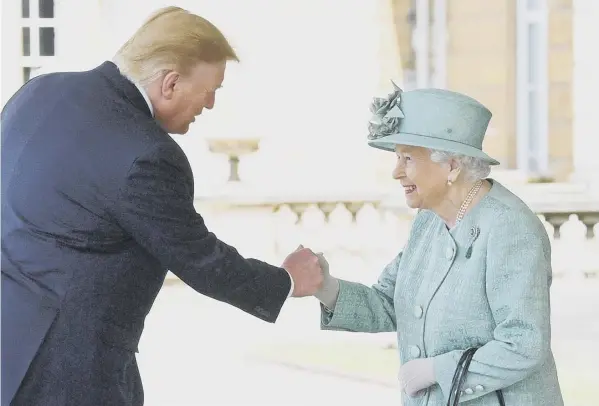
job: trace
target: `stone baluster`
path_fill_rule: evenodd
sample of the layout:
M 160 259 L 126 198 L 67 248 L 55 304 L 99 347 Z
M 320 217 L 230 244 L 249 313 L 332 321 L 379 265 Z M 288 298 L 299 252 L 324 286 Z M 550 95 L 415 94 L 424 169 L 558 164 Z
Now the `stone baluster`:
M 589 240 L 595 237 L 594 229 L 595 225 L 599 223 L 599 212 L 585 212 L 583 213 L 578 213 L 578 217 L 581 222 L 585 225 L 586 229 L 586 238 Z
M 324 215 L 326 223 L 327 222 L 329 221 L 331 213 L 337 208 L 338 204 L 337 202 L 318 202 L 317 206 L 322 212 Z
M 545 220 L 553 227 L 553 238 L 557 240 L 561 238 L 560 229 L 563 224 L 569 221 L 570 213 L 544 213 Z
M 308 209 L 310 208 L 311 204 L 311 203 L 290 202 L 292 203 L 288 203 L 288 205 L 292 211 L 297 216 L 295 224 L 300 224 L 303 216 Z
M 343 203 L 352 216 L 352 222 L 355 223 L 357 222 L 357 216 L 359 212 L 364 206 L 366 202 L 360 201 L 352 201 L 348 202 L 343 202 Z

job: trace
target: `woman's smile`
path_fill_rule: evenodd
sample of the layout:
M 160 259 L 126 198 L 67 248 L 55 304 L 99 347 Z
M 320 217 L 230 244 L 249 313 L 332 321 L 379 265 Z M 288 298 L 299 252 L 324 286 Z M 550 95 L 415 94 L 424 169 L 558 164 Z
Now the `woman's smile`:
M 408 186 L 404 186 L 404 190 L 406 195 L 408 195 L 416 191 L 417 187 L 414 185 L 406 185 Z

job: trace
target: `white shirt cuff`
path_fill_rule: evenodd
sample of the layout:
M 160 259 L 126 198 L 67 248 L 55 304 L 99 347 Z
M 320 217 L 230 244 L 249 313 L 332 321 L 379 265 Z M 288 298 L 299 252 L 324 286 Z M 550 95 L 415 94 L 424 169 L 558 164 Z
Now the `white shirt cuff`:
M 290 290 L 288 294 L 287 298 L 291 297 L 292 293 L 293 295 L 294 287 L 294 282 L 292 277 L 290 273 L 286 270 L 285 270 L 287 273 L 290 279 L 291 285 Z

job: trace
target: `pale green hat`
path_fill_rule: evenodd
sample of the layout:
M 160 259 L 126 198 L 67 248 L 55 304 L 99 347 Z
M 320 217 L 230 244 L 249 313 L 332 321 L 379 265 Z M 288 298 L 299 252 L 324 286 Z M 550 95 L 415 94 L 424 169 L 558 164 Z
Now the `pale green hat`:
M 394 152 L 396 144 L 422 147 L 455 153 L 482 159 L 492 165 L 499 165 L 498 161 L 492 158 L 482 151 L 482 143 L 492 114 L 486 107 L 474 99 L 463 94 L 441 89 L 420 89 L 404 92 L 393 81 L 394 91 L 386 98 L 375 98 L 371 106 L 373 116 L 369 123 L 368 144 L 373 147 Z

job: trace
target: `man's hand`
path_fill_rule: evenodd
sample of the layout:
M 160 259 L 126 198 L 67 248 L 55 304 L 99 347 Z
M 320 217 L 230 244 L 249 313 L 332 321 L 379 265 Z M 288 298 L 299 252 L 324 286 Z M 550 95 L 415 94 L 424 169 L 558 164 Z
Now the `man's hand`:
M 300 297 L 311 296 L 321 288 L 324 278 L 323 273 L 318 256 L 310 250 L 300 245 L 298 249 L 287 256 L 282 265 L 282 266 L 290 275 L 293 280 L 294 288 L 292 294 L 293 297 Z
M 416 359 L 408 362 L 400 368 L 399 375 L 399 381 L 401 389 L 409 396 L 412 397 L 418 396 L 420 392 L 428 388 L 436 383 L 433 359 L 431 358 L 424 358 L 422 359 Z

